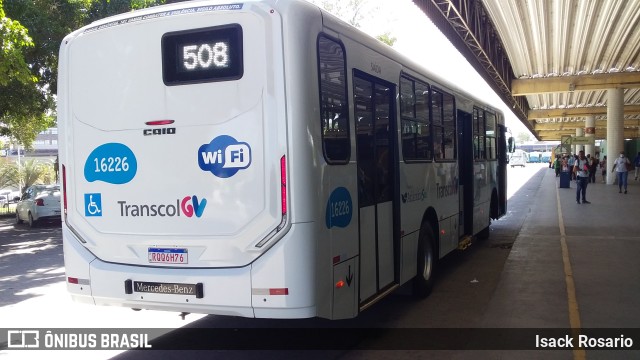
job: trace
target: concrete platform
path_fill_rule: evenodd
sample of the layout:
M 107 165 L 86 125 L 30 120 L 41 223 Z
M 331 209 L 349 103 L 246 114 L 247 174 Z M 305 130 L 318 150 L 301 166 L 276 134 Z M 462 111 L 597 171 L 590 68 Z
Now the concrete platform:
M 592 204 L 576 204 L 576 181 L 571 182 L 571 188 L 559 188 L 559 180 L 551 169 L 543 168 L 522 189 L 530 193 L 515 198 L 527 201 L 528 205 L 524 208 L 528 213 L 505 264 L 500 280 L 481 323 L 481 327 L 492 328 L 573 328 L 583 329 L 606 328 L 623 329 L 640 327 L 640 184 L 630 176 L 627 195 L 618 193 L 618 185 L 607 185 L 601 182 L 589 184 L 587 188 L 587 198 Z M 613 352 L 609 351 L 587 351 L 588 359 L 640 358 L 640 351 Z M 569 351 L 545 353 L 563 358 L 582 359 L 586 355 Z M 524 356 L 526 352 L 515 356 L 519 358 L 539 358 L 542 353 L 536 352 Z M 510 358 L 503 351 L 497 358 Z M 495 223 L 499 234 L 500 220 Z

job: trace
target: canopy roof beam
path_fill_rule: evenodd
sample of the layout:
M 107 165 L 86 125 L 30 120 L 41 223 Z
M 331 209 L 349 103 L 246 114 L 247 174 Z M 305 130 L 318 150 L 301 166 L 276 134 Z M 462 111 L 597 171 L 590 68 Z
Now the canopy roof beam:
M 627 89 L 640 87 L 640 72 L 626 72 L 622 73 L 612 73 L 587 75 L 561 76 L 538 78 L 518 79 L 514 79 L 511 84 L 511 91 L 514 96 L 536 95 L 546 93 L 604 90 L 614 88 L 623 88 Z

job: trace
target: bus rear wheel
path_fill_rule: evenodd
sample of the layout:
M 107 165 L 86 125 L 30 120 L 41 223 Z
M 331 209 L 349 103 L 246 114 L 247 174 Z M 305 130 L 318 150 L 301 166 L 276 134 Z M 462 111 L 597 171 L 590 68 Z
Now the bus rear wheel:
M 417 274 L 413 281 L 413 294 L 419 298 L 425 298 L 431 293 L 434 283 L 434 272 L 436 263 L 435 248 L 434 246 L 435 240 L 431 226 L 427 222 L 421 226 L 417 257 Z

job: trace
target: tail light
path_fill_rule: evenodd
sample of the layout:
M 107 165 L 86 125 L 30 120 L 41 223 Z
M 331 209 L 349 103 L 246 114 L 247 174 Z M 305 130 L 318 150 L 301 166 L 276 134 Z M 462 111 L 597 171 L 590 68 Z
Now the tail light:
M 283 229 L 286 223 L 287 213 L 288 209 L 287 194 L 287 180 L 286 157 L 282 156 L 280 160 L 280 169 L 281 179 L 280 183 L 281 205 L 281 220 L 280 224 L 265 237 L 259 242 L 255 246 L 256 248 L 260 248 L 266 244 L 270 240 L 274 237 L 276 233 Z
M 36 206 L 44 206 L 44 200 L 41 198 L 38 199 L 37 198 L 35 202 Z
M 282 211 L 282 215 L 285 216 L 287 212 L 287 195 L 286 197 L 287 191 L 286 192 L 287 188 L 286 180 L 287 176 L 286 165 L 286 157 L 282 156 L 280 160 L 281 180 L 281 193 Z

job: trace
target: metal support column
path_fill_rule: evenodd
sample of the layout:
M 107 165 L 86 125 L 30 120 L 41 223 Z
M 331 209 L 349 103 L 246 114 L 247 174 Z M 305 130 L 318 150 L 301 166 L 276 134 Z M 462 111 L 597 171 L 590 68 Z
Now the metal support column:
M 574 154 L 578 154 L 580 150 L 581 151 L 584 150 L 584 145 L 573 145 L 574 147 L 573 152 Z M 584 135 L 584 128 L 576 128 L 576 137 L 583 137 Z M 585 155 L 586 157 L 586 152 Z
M 586 117 L 585 128 L 585 136 L 589 138 L 595 138 L 595 117 L 594 115 L 590 115 Z M 595 157 L 595 145 L 585 145 L 585 155 L 589 154 L 593 157 Z

